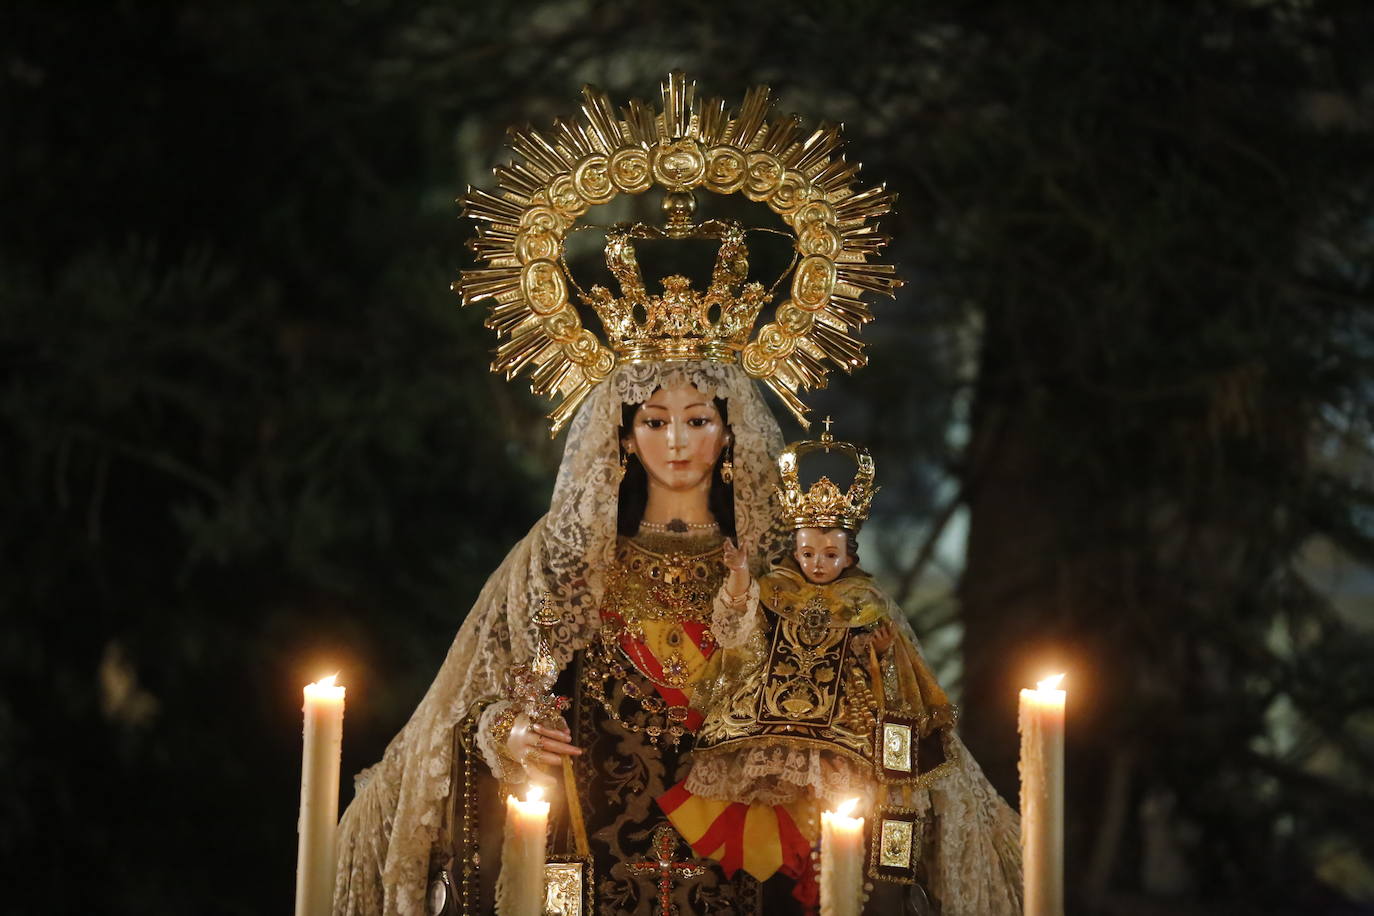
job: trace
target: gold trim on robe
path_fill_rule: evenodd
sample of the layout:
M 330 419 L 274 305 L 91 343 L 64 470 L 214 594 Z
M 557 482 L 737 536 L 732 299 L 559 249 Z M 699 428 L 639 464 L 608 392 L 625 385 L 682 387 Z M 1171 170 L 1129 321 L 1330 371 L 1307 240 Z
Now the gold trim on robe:
M 607 695 L 607 683 L 626 683 L 627 695 L 638 701 L 651 720 L 641 726 L 621 721 L 631 731 L 643 730 L 654 743 L 662 739 L 674 744 L 698 727 L 701 715 L 689 707 L 694 685 L 707 669 L 717 649 L 709 628 L 711 601 L 725 577 L 720 534 L 697 537 L 640 535 L 619 540 L 615 565 L 609 570 L 600 615 L 599 640 L 588 647 L 583 679 L 590 695 L 596 698 L 614 718 L 620 715 Z M 652 686 L 652 694 L 629 693 L 626 670 L 635 669 Z
M 705 716 L 695 744 L 697 760 L 769 747 L 814 748 L 844 757 L 873 773 L 875 782 L 890 785 L 924 784 L 943 773 L 948 757 L 945 735 L 953 723 L 953 711 L 945 694 L 914 646 L 899 634 L 881 664 L 871 648 L 854 643 L 859 632 L 870 631 L 900 613 L 866 573 L 851 572 L 828 584 L 810 584 L 794 565 L 780 565 L 760 579 L 760 604 L 766 611 L 765 635 L 738 649 L 716 651 L 701 674 L 693 704 Z M 893 761 L 894 737 L 910 757 L 905 765 Z M 919 747 L 926 747 L 926 760 L 917 759 Z

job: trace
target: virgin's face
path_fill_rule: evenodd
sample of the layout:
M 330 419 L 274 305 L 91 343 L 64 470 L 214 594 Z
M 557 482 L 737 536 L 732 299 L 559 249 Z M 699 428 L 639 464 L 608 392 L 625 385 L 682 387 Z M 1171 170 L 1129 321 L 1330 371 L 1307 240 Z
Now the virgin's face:
M 712 399 L 702 394 L 694 385 L 660 389 L 635 411 L 630 445 L 643 464 L 652 483 L 671 491 L 685 491 L 709 485 L 716 461 L 726 443 L 728 431 Z
M 807 580 L 815 584 L 825 584 L 833 581 L 854 562 L 848 550 L 848 532 L 842 529 L 825 530 L 818 528 L 803 528 L 796 531 L 794 556 Z

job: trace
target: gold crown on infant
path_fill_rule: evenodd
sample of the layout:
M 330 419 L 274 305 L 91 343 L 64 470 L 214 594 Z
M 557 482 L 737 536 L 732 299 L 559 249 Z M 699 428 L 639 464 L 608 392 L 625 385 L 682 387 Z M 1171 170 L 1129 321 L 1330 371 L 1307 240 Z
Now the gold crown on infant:
M 835 440 L 829 431 L 831 421 L 827 417 L 826 428 L 819 440 L 807 440 L 790 443 L 784 448 L 777 461 L 781 482 L 777 489 L 784 516 L 793 528 L 842 528 L 856 533 L 868 517 L 873 497 L 879 488 L 874 486 L 875 466 L 868 449 L 848 442 Z M 821 476 L 806 492 L 802 489 L 799 471 L 799 460 L 803 455 L 817 451 L 836 452 L 850 456 L 856 464 L 855 476 L 847 489 L 843 491 L 827 477 Z

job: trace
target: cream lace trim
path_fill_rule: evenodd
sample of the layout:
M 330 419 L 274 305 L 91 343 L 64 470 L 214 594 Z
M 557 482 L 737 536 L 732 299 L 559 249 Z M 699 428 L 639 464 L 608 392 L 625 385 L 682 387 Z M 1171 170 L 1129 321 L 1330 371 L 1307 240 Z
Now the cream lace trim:
M 1020 831 L 1018 816 L 995 791 L 965 747 L 955 738 L 959 763 L 952 772 L 919 794 L 929 797 L 925 806 L 935 814 L 933 833 L 926 847 L 931 890 L 943 903 L 942 916 L 1018 916 L 1022 913 Z
M 817 748 L 797 746 L 758 738 L 741 750 L 716 753 L 695 759 L 686 782 L 687 790 L 704 797 L 762 805 L 787 804 L 803 798 L 811 797 L 835 803 L 857 796 L 871 809 L 873 786 L 871 769 L 857 765 L 847 757 Z

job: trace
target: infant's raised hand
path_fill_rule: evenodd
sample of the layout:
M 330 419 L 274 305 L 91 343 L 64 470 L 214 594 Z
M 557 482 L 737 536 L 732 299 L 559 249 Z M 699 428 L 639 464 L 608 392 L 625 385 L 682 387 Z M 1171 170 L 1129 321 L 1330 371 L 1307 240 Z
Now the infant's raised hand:
M 723 561 L 728 571 L 723 588 L 725 600 L 736 607 L 744 598 L 749 589 L 748 552 L 731 539 L 725 539 L 723 543 Z
M 728 538 L 723 541 L 724 563 L 728 569 L 748 572 L 748 553 L 746 549 L 738 547 L 734 540 Z

